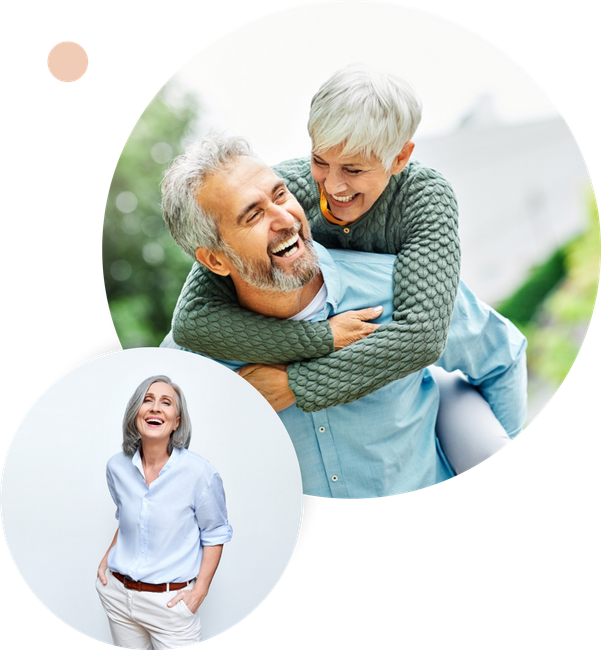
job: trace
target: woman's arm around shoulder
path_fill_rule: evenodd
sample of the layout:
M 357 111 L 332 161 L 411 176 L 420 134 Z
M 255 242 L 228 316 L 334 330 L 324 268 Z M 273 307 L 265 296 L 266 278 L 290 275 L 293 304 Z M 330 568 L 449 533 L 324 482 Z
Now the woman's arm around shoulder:
M 328 321 L 313 322 L 282 320 L 261 315 L 242 308 L 238 305 L 233 285 L 230 280 L 213 274 L 199 263 L 195 263 L 181 293 L 174 313 L 172 335 L 177 344 L 188 349 L 216 359 L 233 360 L 249 363 L 287 363 L 297 360 L 322 356 L 334 350 L 334 338 Z
M 394 198 L 388 206 L 388 220 L 373 220 L 379 232 L 373 232 L 365 242 L 365 249 L 374 252 L 374 243 L 381 250 L 391 246 L 397 255 L 393 276 L 394 307 L 393 322 L 382 326 L 365 338 L 326 357 L 288 365 L 289 384 L 296 397 L 297 405 L 305 411 L 313 411 L 358 399 L 394 381 L 428 366 L 439 358 L 445 346 L 459 280 L 460 258 L 457 205 L 454 193 L 449 183 L 436 171 L 414 162 L 399 188 L 391 187 Z

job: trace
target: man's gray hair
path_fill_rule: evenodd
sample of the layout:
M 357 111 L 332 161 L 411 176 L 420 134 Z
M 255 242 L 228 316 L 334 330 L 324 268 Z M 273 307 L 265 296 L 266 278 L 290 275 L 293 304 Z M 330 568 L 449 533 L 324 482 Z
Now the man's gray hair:
M 314 153 L 319 154 L 334 147 L 344 145 L 343 151 L 345 155 L 363 155 L 367 157 L 375 154 L 386 170 L 390 170 L 396 157 L 405 145 L 413 136 L 421 120 L 422 104 L 411 85 L 398 77 L 371 70 L 364 65 L 352 64 L 334 73 L 321 87 L 312 100 L 308 125 L 309 134 L 312 140 Z
M 237 136 L 227 136 L 211 132 L 197 142 L 187 147 L 184 153 L 175 159 L 165 174 L 162 184 L 162 203 L 163 217 L 175 241 L 186 254 L 196 260 L 196 250 L 200 247 L 212 250 L 223 250 L 223 243 L 219 229 L 219 217 L 208 212 L 199 205 L 196 197 L 207 177 L 224 169 L 237 157 L 242 156 L 256 157 L 247 140 Z
M 157 375 L 145 379 L 135 390 L 127 405 L 123 420 L 123 441 L 122 448 L 126 456 L 132 457 L 139 448 L 141 443 L 141 436 L 136 425 L 136 419 L 145 397 L 151 385 L 157 382 L 162 382 L 171 386 L 175 393 L 177 411 L 180 421 L 178 428 L 171 434 L 167 450 L 169 456 L 175 448 L 181 449 L 189 447 L 191 436 L 191 424 L 184 395 L 179 386 L 172 382 L 169 377 L 162 375 Z

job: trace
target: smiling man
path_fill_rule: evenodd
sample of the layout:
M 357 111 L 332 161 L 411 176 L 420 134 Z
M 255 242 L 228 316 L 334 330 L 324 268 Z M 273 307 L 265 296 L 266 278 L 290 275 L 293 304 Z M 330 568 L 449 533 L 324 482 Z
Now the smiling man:
M 379 303 L 380 310 L 367 310 L 380 323 L 390 322 L 393 313 L 392 284 L 394 256 L 350 251 L 329 251 L 313 242 L 303 210 L 278 176 L 252 154 L 245 140 L 213 135 L 188 148 L 167 172 L 163 185 L 163 208 L 166 221 L 178 245 L 217 276 L 228 277 L 240 307 L 277 319 L 320 320 Z M 299 459 L 305 494 L 327 497 L 350 498 L 385 496 L 422 488 L 454 476 L 437 442 L 435 427 L 439 401 L 438 387 L 428 369 L 415 372 L 353 402 L 307 413 L 297 407 L 287 383 L 285 366 L 256 370 L 237 360 L 223 362 L 239 372 L 268 397 L 287 429 Z M 512 324 L 482 303 L 462 283 L 457 298 L 445 351 L 437 364 L 449 372 L 460 369 L 484 396 L 507 433 L 513 438 L 522 428 L 526 406 L 525 339 Z M 162 346 L 179 348 L 169 334 Z M 262 371 L 268 371 L 268 380 L 263 379 Z M 268 325 L 264 337 L 269 341 Z

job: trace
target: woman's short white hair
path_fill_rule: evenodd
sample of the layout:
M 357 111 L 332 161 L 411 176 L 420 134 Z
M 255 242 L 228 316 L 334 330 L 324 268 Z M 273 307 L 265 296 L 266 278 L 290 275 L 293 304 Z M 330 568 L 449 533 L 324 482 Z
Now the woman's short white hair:
M 334 73 L 321 87 L 312 100 L 308 125 L 309 134 L 312 140 L 314 153 L 319 154 L 344 144 L 342 154 L 349 155 L 376 156 L 387 171 L 391 168 L 395 158 L 414 134 L 421 120 L 422 103 L 409 83 L 397 77 L 372 70 L 361 64 L 352 64 Z
M 190 443 L 192 428 L 186 402 L 185 397 L 179 386 L 172 382 L 169 377 L 162 375 L 157 375 L 145 379 L 135 390 L 127 405 L 123 420 L 123 453 L 132 458 L 141 445 L 141 436 L 136 425 L 137 416 L 146 395 L 151 385 L 158 382 L 166 383 L 175 391 L 177 411 L 180 420 L 179 426 L 171 434 L 167 450 L 169 456 L 174 448 L 188 448 Z
M 221 171 L 236 158 L 240 156 L 248 156 L 255 157 L 247 140 L 237 136 L 228 136 L 211 132 L 187 148 L 184 153 L 175 159 L 165 173 L 161 188 L 163 217 L 176 243 L 189 256 L 196 260 L 196 250 L 200 247 L 212 250 L 222 250 L 223 244 L 219 229 L 219 217 L 208 212 L 199 205 L 196 196 L 206 178 L 212 174 Z

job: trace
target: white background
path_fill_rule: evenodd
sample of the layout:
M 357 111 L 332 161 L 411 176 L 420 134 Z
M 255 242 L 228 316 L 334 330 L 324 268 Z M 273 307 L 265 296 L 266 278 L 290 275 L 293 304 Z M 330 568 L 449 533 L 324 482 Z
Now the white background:
M 10 447 L 3 476 L 2 511 L 4 531 L 20 573 L 39 599 L 65 622 L 93 638 L 111 642 L 109 626 L 95 588 L 96 570 L 117 528 L 114 505 L 106 486 L 106 462 L 121 450 L 123 417 L 129 399 L 143 379 L 160 374 L 166 375 L 180 387 L 187 402 L 192 431 L 190 450 L 207 459 L 218 471 L 224 484 L 229 522 L 234 531 L 233 538 L 224 547 L 221 563 L 199 612 L 203 640 L 219 634 L 249 614 L 267 596 L 282 575 L 292 555 L 300 528 L 302 509 L 302 488 L 300 471 L 292 442 L 276 413 L 247 382 L 223 366 L 198 355 L 160 348 L 140 348 L 103 355 L 78 367 L 51 386 L 29 412 Z

